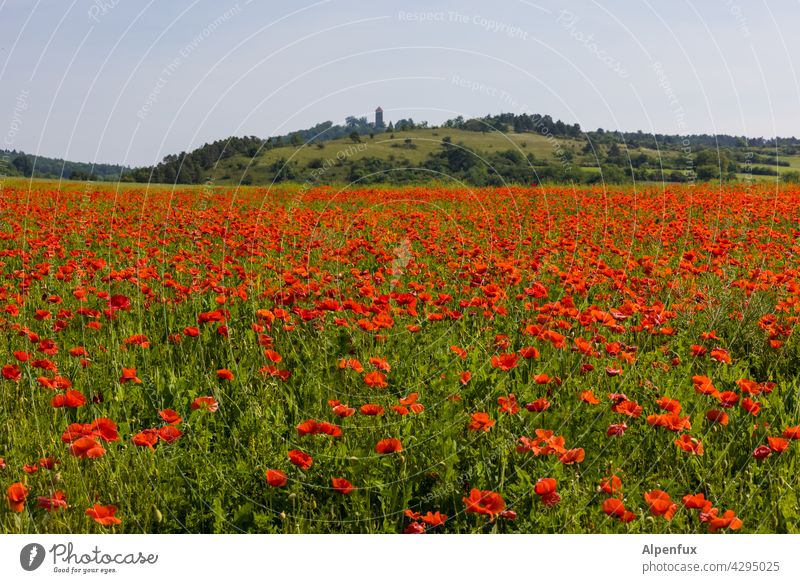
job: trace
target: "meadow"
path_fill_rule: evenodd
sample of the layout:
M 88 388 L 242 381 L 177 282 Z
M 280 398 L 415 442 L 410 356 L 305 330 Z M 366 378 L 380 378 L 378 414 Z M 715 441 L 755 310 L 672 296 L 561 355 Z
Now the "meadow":
M 0 395 L 0 484 L 6 499 L 0 511 L 2 533 L 474 533 L 769 533 L 800 532 L 798 469 L 800 351 L 793 331 L 800 303 L 799 189 L 765 184 L 622 187 L 444 188 L 316 189 L 111 187 L 37 182 L 6 185 L 0 196 Z

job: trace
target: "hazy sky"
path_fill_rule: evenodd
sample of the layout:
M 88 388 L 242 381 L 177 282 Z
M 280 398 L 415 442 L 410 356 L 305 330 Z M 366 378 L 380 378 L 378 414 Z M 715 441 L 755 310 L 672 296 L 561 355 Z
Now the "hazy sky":
M 800 135 L 800 66 L 791 55 L 800 56 L 799 1 L 600 1 L 563 2 L 515 0 L 476 1 L 250 0 L 0 0 L 0 147 L 74 160 L 142 165 L 229 135 L 278 135 L 326 120 L 341 123 L 346 115 L 369 115 L 380 104 L 387 121 L 407 117 L 436 123 L 458 115 L 471 116 L 505 111 L 545 113 L 583 127 L 666 133 L 723 133 L 754 136 Z

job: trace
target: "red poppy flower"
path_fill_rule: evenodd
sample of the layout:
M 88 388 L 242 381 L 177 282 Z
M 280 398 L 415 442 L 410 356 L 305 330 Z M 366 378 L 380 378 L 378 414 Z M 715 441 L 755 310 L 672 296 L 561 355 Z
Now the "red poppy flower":
M 279 470 L 273 469 L 268 469 L 266 472 L 266 480 L 269 485 L 273 487 L 282 487 L 286 485 L 287 481 L 287 477 L 285 473 Z
M 217 375 L 218 379 L 223 380 L 231 380 L 235 379 L 233 374 L 230 370 L 226 369 L 220 369 L 218 370 L 217 371 Z
M 712 359 L 722 363 L 729 364 L 731 363 L 731 358 L 727 350 L 720 348 L 716 348 L 711 350 L 710 356 Z
M 104 526 L 121 525 L 121 520 L 115 516 L 117 512 L 117 507 L 113 505 L 108 505 L 104 506 L 99 504 L 94 504 L 93 506 L 86 510 L 85 514 L 90 517 L 96 522 Z
M 19 513 L 23 511 L 29 491 L 24 484 L 18 482 L 11 485 L 7 490 L 7 500 L 9 508 L 12 512 Z
M 194 400 L 190 406 L 191 410 L 199 410 L 197 409 L 205 410 L 212 413 L 218 411 L 219 405 L 215 398 L 211 396 L 202 396 L 194 399 Z
M 500 412 L 508 414 L 514 414 L 518 413 L 520 409 L 515 395 L 512 393 L 507 396 L 503 396 L 499 397 L 497 401 L 499 406 Z
M 550 408 L 551 404 L 545 397 L 542 397 L 525 405 L 525 409 L 532 412 L 544 412 Z
M 434 513 L 428 511 L 426 514 L 421 516 L 420 519 L 426 524 L 431 527 L 435 527 L 443 524 L 448 520 L 448 516 L 438 511 Z
M 347 480 L 343 478 L 332 478 L 331 480 L 332 488 L 337 492 L 343 495 L 347 495 L 354 491 L 355 487 Z
M 705 452 L 702 444 L 698 439 L 692 437 L 687 434 L 682 434 L 678 440 L 677 438 L 674 442 L 681 450 L 700 456 Z
M 37 504 L 39 507 L 51 512 L 63 508 L 68 508 L 65 492 L 58 490 L 48 497 L 44 496 L 38 497 Z
M 160 411 L 159 412 L 159 416 L 166 422 L 172 425 L 176 425 L 182 423 L 182 418 L 176 411 L 172 409 L 165 409 Z
M 22 373 L 18 366 L 12 364 L 8 364 L 3 366 L 2 370 L 2 374 L 4 378 L 9 380 L 18 381 L 22 379 Z
M 383 407 L 379 405 L 375 404 L 366 404 L 359 407 L 362 414 L 370 416 L 376 416 L 383 415 L 385 411 Z
M 172 425 L 168 425 L 158 428 L 158 437 L 162 440 L 168 444 L 172 444 L 176 442 L 183 434 L 178 428 Z
M 551 507 L 557 504 L 561 499 L 560 495 L 556 492 L 557 483 L 555 479 L 551 478 L 542 478 L 537 481 L 534 488 L 535 493 L 540 496 L 541 502 L 546 506 Z
M 593 394 L 593 391 L 589 390 L 584 390 L 579 396 L 579 400 L 587 403 L 592 405 L 596 405 L 600 402 L 598 398 Z
M 616 517 L 626 524 L 632 521 L 637 517 L 634 513 L 627 510 L 622 500 L 617 498 L 610 498 L 603 501 L 602 508 L 606 515 Z
M 711 517 L 708 521 L 709 532 L 714 533 L 721 529 L 739 530 L 743 525 L 743 521 L 736 517 L 733 510 L 727 510 L 721 518 L 715 515 Z
M 120 379 L 120 383 L 132 382 L 136 384 L 140 384 L 143 382 L 136 376 L 137 372 L 136 368 L 122 368 L 122 375 Z
M 487 413 L 483 412 L 476 412 L 471 415 L 471 421 L 468 427 L 469 430 L 474 431 L 482 430 L 486 432 L 489 432 L 491 428 L 495 423 L 495 421 L 491 419 Z
M 585 457 L 585 452 L 583 448 L 577 448 L 568 450 L 561 455 L 559 459 L 562 463 L 566 465 L 570 465 L 584 461 Z
M 787 427 L 782 434 L 783 438 L 795 440 L 800 439 L 800 425 L 792 427 Z
M 658 516 L 663 516 L 666 520 L 670 521 L 673 517 L 678 508 L 677 504 L 673 503 L 668 493 L 662 490 L 654 490 L 645 493 L 644 497 L 646 502 L 648 503 L 651 514 Z
M 761 409 L 761 403 L 754 401 L 749 397 L 745 397 L 741 402 L 741 407 L 747 412 L 754 416 L 758 415 Z
M 396 438 L 386 438 L 378 442 L 375 447 L 375 451 L 379 454 L 387 454 L 401 452 L 403 451 L 403 447 L 401 441 Z
M 469 497 L 463 498 L 466 508 L 466 513 L 475 513 L 489 515 L 492 519 L 505 509 L 505 502 L 502 496 L 498 493 L 488 490 L 472 489 Z
M 626 423 L 621 423 L 617 424 L 610 424 L 605 434 L 610 437 L 613 436 L 623 436 L 628 427 Z
M 776 453 L 780 453 L 786 450 L 789 445 L 789 441 L 783 438 L 779 437 L 768 437 L 767 439 L 769 447 L 772 451 Z
M 69 449 L 70 453 L 75 456 L 81 458 L 86 458 L 95 459 L 103 456 L 107 451 L 92 437 L 86 437 L 81 437 L 72 442 Z
M 288 456 L 291 463 L 305 471 L 311 468 L 313 462 L 313 458 L 308 454 L 296 449 L 294 449 L 288 452 Z
M 340 404 L 333 407 L 333 413 L 339 417 L 347 417 L 351 416 L 355 413 L 355 409 L 348 406 L 344 404 Z
M 753 457 L 760 461 L 770 456 L 772 452 L 769 446 L 765 445 L 760 445 L 755 449 L 753 453 Z
M 620 478 L 616 474 L 602 479 L 600 483 L 600 490 L 608 494 L 613 495 L 621 491 L 622 487 L 622 483 Z
M 713 423 L 717 423 L 724 426 L 727 426 L 729 422 L 729 417 L 727 413 L 720 410 L 715 409 L 707 412 L 706 414 L 706 418 L 709 422 Z
M 685 495 L 682 499 L 683 506 L 689 509 L 699 509 L 704 512 L 710 510 L 712 503 L 706 499 L 703 493 Z
M 118 295 L 112 295 L 108 302 L 109 307 L 115 310 L 128 310 L 131 306 L 131 302 L 129 298 L 123 295 L 116 294 Z
M 497 368 L 503 371 L 509 371 L 517 366 L 519 357 L 516 353 L 510 353 L 506 354 L 494 355 L 490 358 L 492 368 Z
M 373 388 L 384 388 L 388 386 L 387 377 L 382 373 L 378 371 L 373 371 L 366 374 L 364 378 L 365 383 L 369 386 Z
M 64 407 L 71 408 L 77 408 L 86 404 L 87 400 L 85 396 L 80 391 L 74 390 L 70 390 L 62 394 L 58 394 L 53 397 L 50 404 L 55 408 L 60 408 Z

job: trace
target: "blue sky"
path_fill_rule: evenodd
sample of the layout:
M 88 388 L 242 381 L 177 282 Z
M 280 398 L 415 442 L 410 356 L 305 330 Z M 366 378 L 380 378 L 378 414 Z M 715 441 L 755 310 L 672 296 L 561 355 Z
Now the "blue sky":
M 654 2 L 521 0 L 405 2 L 338 0 L 251 0 L 0 0 L 0 147 L 75 160 L 142 165 L 229 135 L 275 136 L 326 120 L 340 122 L 348 115 L 369 115 L 380 104 L 387 120 L 411 117 L 436 123 L 458 115 L 471 116 L 504 111 L 546 113 L 587 129 L 634 130 L 662 133 L 723 133 L 753 136 L 800 136 L 800 65 L 791 58 L 799 53 L 800 2 L 735 0 Z

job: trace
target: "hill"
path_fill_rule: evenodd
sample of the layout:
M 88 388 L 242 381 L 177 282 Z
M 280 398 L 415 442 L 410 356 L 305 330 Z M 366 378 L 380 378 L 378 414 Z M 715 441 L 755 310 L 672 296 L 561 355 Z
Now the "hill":
M 256 137 L 222 139 L 187 153 L 170 156 L 154 167 L 139 168 L 125 175 L 122 179 L 142 182 L 264 185 L 288 181 L 306 184 L 397 184 L 451 181 L 476 186 L 548 182 L 575 183 L 647 181 L 670 182 L 765 180 L 800 181 L 800 141 L 795 138 L 767 139 L 725 135 L 678 135 L 608 132 L 601 129 L 584 133 L 578 124 L 570 124 L 537 114 L 500 114 L 471 119 L 455 118 L 437 127 L 404 119 L 383 128 L 375 128 L 364 118 L 349 117 L 343 126 L 325 122 L 305 130 L 264 140 Z

